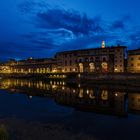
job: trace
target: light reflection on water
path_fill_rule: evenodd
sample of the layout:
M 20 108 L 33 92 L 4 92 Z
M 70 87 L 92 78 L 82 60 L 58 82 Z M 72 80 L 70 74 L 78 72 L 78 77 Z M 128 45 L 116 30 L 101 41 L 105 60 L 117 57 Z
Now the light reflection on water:
M 66 84 L 66 82 L 64 81 L 50 81 L 48 82 L 36 80 L 33 81 L 25 79 L 3 79 L 0 83 L 0 89 L 10 93 L 22 93 L 26 95 L 27 95 L 28 99 L 31 100 L 38 98 L 33 96 L 48 97 L 46 98 L 41 98 L 39 102 L 36 103 L 36 104 L 41 102 L 41 106 L 46 107 L 48 104 L 48 102 L 51 102 L 51 107 L 50 105 L 49 110 L 54 110 L 57 112 L 56 110 L 65 110 L 64 113 L 67 110 L 72 110 L 72 109 L 90 112 L 94 112 L 96 113 L 112 115 L 121 116 L 127 116 L 129 112 L 130 113 L 140 113 L 140 95 L 139 88 L 137 91 L 134 87 L 134 90 L 128 91 L 126 87 L 122 87 L 119 89 L 109 85 L 109 86 L 96 85 L 88 86 L 82 86 L 81 84 L 75 85 Z M 26 101 L 24 100 L 25 96 L 18 94 L 18 98 L 14 98 L 16 96 L 4 94 L 5 98 L 8 97 L 8 106 L 10 103 L 12 108 L 12 104 L 11 104 L 12 100 L 10 99 L 21 101 L 19 102 L 24 101 L 24 102 L 21 107 L 25 107 L 24 111 L 25 115 L 26 113 L 29 109 L 30 106 L 26 106 Z M 39 107 L 33 104 L 34 108 L 31 108 L 31 110 L 36 108 Z M 16 111 L 16 108 L 14 108 L 14 111 Z M 44 115 L 45 110 L 42 114 Z M 36 113 L 38 113 L 37 110 Z M 66 107 L 71 107 L 69 108 Z
M 64 81 L 48 81 L 50 82 L 36 80 L 16 79 L 2 79 L 0 82 L 0 131 L 2 131 L 4 136 L 10 137 L 10 140 L 23 140 L 28 139 L 32 140 L 39 139 L 39 140 L 54 139 L 54 140 L 59 139 L 76 140 L 78 139 L 83 140 L 87 139 L 92 140 L 112 140 L 125 139 L 130 140 L 139 138 L 140 122 L 140 91 L 138 87 L 129 87 L 106 85 L 84 85 L 80 84 L 80 83 L 76 85 L 72 84 L 68 84 Z

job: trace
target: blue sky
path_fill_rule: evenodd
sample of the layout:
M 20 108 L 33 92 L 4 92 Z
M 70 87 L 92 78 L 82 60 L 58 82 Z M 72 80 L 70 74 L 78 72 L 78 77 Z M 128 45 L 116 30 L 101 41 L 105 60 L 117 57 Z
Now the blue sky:
M 12 58 L 20 59 L 24 59 L 32 56 L 33 58 L 52 57 L 56 52 L 66 50 L 86 48 L 91 48 L 100 47 L 102 39 L 106 41 L 106 45 L 116 45 L 117 43 L 128 46 L 128 49 L 134 49 L 140 47 L 140 14 L 139 10 L 140 4 L 139 0 L 74 0 L 12 0 L 1 0 L 0 3 L 0 60 L 6 60 Z

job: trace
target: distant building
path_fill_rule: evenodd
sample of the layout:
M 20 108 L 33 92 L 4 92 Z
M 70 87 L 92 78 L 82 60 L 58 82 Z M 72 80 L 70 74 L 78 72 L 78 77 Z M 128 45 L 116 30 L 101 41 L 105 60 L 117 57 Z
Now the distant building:
M 9 66 L 9 71 L 8 73 L 32 73 L 30 74 L 35 73 L 46 73 L 55 72 L 57 68 L 57 65 L 55 59 L 51 58 L 37 59 L 30 58 L 26 60 L 18 60 L 20 61 L 11 60 L 6 64 L 8 68 Z
M 59 68 L 63 72 L 124 72 L 124 65 L 125 51 L 126 47 L 125 46 L 121 46 L 105 47 L 105 43 L 103 40 L 102 45 L 102 47 L 101 48 L 85 49 L 81 50 L 77 50 L 61 52 L 57 53 L 55 57 Z
M 140 73 L 140 49 L 135 49 L 137 50 L 129 50 L 128 53 L 128 61 L 127 68 L 128 72 L 136 73 Z

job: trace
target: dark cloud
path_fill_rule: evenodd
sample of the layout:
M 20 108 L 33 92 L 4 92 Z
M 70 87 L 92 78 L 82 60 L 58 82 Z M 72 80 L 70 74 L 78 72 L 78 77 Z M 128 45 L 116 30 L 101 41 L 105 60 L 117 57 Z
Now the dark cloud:
M 77 12 L 72 11 L 68 11 L 60 9 L 48 9 L 47 11 L 40 13 L 37 14 L 37 20 L 36 18 L 37 23 L 36 25 L 41 28 L 48 29 L 53 29 L 64 28 L 64 29 L 72 31 L 75 35 L 79 35 L 84 34 L 82 35 L 87 35 L 91 32 L 98 32 L 102 31 L 102 27 L 99 25 L 99 21 L 98 23 L 92 19 L 88 18 L 86 14 L 82 15 L 81 15 Z
M 113 23 L 111 28 L 114 29 L 123 29 L 121 30 L 125 29 L 125 26 L 124 21 L 119 20 L 117 21 L 116 21 Z
M 127 29 L 128 26 L 126 25 L 131 22 L 131 18 L 132 19 L 130 15 L 126 15 L 124 16 L 118 20 L 114 21 L 111 26 L 111 30 L 119 30 L 117 29 L 123 30 Z

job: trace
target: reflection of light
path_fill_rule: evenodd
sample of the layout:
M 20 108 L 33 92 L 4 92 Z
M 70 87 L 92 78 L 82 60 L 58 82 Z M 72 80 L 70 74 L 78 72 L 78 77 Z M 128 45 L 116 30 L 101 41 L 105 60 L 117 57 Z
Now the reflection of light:
M 62 90 L 65 90 L 65 87 L 63 85 Z
M 95 99 L 95 96 L 93 94 L 89 94 L 89 96 L 91 99 Z
M 87 90 L 87 94 L 89 94 L 89 90 Z
M 79 96 L 81 98 L 83 98 L 83 89 L 80 89 Z
M 63 82 L 63 85 L 65 85 L 65 82 Z
M 73 93 L 75 93 L 76 92 L 73 88 Z
M 78 75 L 79 79 L 81 76 L 79 73 Z
M 79 83 L 78 85 L 79 89 L 81 86 Z
M 118 95 L 116 92 L 115 94 L 116 98 Z
M 52 81 L 50 81 L 51 86 L 52 85 Z
M 29 96 L 30 99 L 32 99 L 32 96 Z
M 102 100 L 108 100 L 108 91 L 106 90 L 102 90 L 101 97 Z

